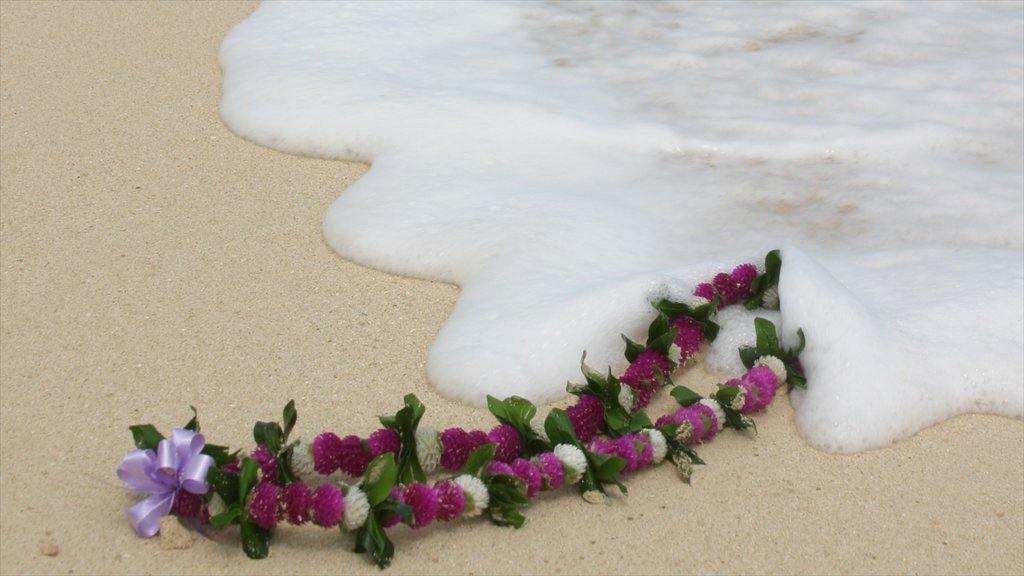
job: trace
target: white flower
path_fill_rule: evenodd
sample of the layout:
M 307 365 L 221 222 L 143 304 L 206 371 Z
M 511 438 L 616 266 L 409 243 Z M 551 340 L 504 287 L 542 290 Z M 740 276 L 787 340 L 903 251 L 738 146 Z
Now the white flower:
M 680 364 L 682 350 L 676 343 L 671 343 L 668 349 L 668 358 L 673 364 L 678 365 Z
M 439 464 L 441 456 L 442 449 L 437 432 L 427 427 L 422 426 L 417 428 L 415 435 L 417 459 L 424 473 L 429 474 L 435 470 Z
M 769 368 L 775 375 L 777 379 L 777 383 L 780 385 L 786 381 L 787 377 L 787 371 L 782 360 L 774 356 L 766 355 L 758 358 L 755 362 L 755 366 L 763 366 Z
M 779 309 L 779 301 L 778 292 L 776 287 L 770 287 L 763 292 L 761 304 L 765 309 L 775 310 Z
M 301 440 L 294 448 L 292 453 L 291 466 L 293 473 L 300 479 L 307 482 L 319 476 L 314 467 L 314 461 L 312 453 L 312 444 Z
M 366 494 L 356 485 L 349 487 L 345 495 L 344 500 L 345 504 L 343 521 L 344 527 L 349 532 L 354 531 L 359 529 L 367 519 L 370 509 L 370 505 Z
M 635 401 L 635 394 L 631 387 L 627 385 L 620 385 L 620 387 L 617 400 L 620 406 L 628 412 L 631 412 Z
M 468 475 L 461 475 L 452 480 L 462 488 L 466 502 L 465 509 L 463 515 L 467 517 L 471 517 L 481 514 L 487 507 L 489 503 L 489 495 L 486 487 L 480 479 L 474 476 Z
M 713 398 L 704 398 L 699 401 L 699 403 L 711 408 L 715 415 L 716 416 L 717 426 L 716 432 L 721 430 L 726 421 L 725 413 L 720 403 Z
M 544 420 L 539 418 L 535 418 L 530 421 L 530 426 L 531 430 L 535 433 L 545 442 L 549 442 L 546 430 L 544 426 Z
M 667 441 L 663 434 L 658 429 L 643 429 L 641 432 L 649 438 L 652 448 L 652 460 L 654 464 L 660 463 L 665 457 L 667 453 Z
M 564 474 L 564 484 L 572 484 L 580 480 L 587 468 L 587 463 L 586 458 L 582 451 L 575 446 L 566 444 L 559 444 L 554 447 L 554 453 L 562 465 Z

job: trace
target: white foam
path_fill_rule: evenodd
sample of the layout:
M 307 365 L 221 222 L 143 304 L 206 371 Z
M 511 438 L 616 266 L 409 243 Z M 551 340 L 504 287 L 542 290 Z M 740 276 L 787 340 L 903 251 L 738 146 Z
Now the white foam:
M 620 332 L 639 337 L 652 316 L 645 299 L 653 295 L 683 295 L 715 273 L 784 245 L 781 328 L 788 334 L 803 326 L 809 341 L 804 361 L 812 380 L 806 394 L 796 395 L 798 426 L 813 444 L 841 452 L 883 445 L 949 415 L 972 410 L 1024 416 L 1024 51 L 1024 6 L 1013 3 L 758 4 L 722 3 L 265 3 L 226 37 L 221 52 L 224 80 L 223 118 L 239 135 L 288 152 L 371 161 L 372 169 L 332 205 L 323 223 L 327 243 L 347 257 L 385 270 L 454 282 L 463 287 L 456 309 L 431 348 L 427 375 L 444 394 L 470 402 L 518 393 L 542 402 L 560 397 L 567 379 L 578 379 L 578 358 L 585 348 L 589 365 L 622 367 Z M 734 314 L 708 358 L 717 368 L 736 368 L 730 349 L 750 335 L 748 315 Z

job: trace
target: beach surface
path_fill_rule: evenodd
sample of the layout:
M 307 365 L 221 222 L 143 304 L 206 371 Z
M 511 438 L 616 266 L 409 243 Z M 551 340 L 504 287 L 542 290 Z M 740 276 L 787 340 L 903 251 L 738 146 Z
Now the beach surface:
M 254 421 L 278 419 L 285 402 L 295 399 L 299 417 L 295 434 L 308 439 L 325 430 L 365 437 L 379 426 L 376 418 L 399 410 L 404 394 L 415 393 L 426 405 L 425 426 L 489 429 L 495 422 L 487 411 L 445 400 L 426 381 L 424 365 L 429 345 L 456 302 L 455 286 L 387 275 L 343 260 L 326 247 L 319 226 L 328 204 L 370 168 L 363 164 L 301 158 L 258 147 L 233 135 L 220 121 L 218 47 L 226 32 L 255 9 L 255 2 L 180 3 L 26 2 L 0 1 L 0 557 L 1 574 L 95 574 L 380 573 L 339 531 L 284 526 L 275 533 L 268 560 L 248 561 L 233 534 L 196 539 L 175 550 L 167 538 L 140 539 L 126 522 L 126 509 L 141 498 L 123 488 L 114 471 L 133 445 L 127 426 L 150 422 L 166 433 L 188 421 L 195 405 L 207 441 L 250 450 Z M 842 456 L 813 450 L 798 436 L 785 395 L 757 419 L 756 436 L 725 431 L 698 452 L 705 461 L 687 487 L 667 465 L 626 478 L 629 494 L 594 506 L 569 489 L 541 495 L 525 512 L 528 522 L 519 530 L 498 527 L 481 518 L 389 532 L 397 550 L 390 574 L 1024 574 L 1024 421 L 974 414 L 943 422 L 889 448 Z M 706 393 L 725 378 L 693 367 L 683 371 L 683 383 Z M 650 412 L 669 407 L 671 399 L 662 398 Z

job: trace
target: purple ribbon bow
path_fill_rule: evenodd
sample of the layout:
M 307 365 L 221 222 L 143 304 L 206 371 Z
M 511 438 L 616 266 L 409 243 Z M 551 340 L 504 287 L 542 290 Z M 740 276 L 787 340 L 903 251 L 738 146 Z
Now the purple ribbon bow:
M 137 449 L 127 454 L 117 472 L 118 476 L 133 491 L 151 493 L 149 497 L 131 507 L 128 512 L 129 521 L 140 536 L 151 537 L 159 531 L 160 518 L 170 513 L 178 490 L 183 489 L 193 494 L 202 495 L 210 489 L 205 480 L 208 471 L 214 464 L 213 458 L 201 453 L 205 444 L 204 436 L 186 429 L 174 429 L 170 440 L 165 439 L 160 441 L 156 452 L 150 449 Z

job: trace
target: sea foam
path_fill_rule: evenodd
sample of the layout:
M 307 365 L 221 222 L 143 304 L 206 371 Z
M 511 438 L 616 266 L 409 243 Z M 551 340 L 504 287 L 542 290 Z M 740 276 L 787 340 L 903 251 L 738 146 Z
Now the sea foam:
M 813 445 L 839 452 L 882 446 L 959 412 L 980 411 L 1024 416 L 1024 10 L 1020 3 L 665 3 L 265 2 L 225 38 L 220 56 L 224 74 L 223 119 L 235 132 L 253 141 L 291 153 L 369 161 L 373 168 L 330 206 L 322 228 L 329 245 L 348 258 L 388 271 L 457 283 L 462 289 L 455 310 L 432 346 L 427 375 L 444 395 L 479 404 L 487 394 L 545 401 L 561 397 L 567 380 L 577 380 L 581 351 L 592 366 L 623 369 L 621 333 L 639 338 L 652 316 L 649 297 L 686 297 L 697 282 L 782 247 L 781 314 L 772 315 L 791 345 L 799 327 L 807 334 L 808 390 L 792 394 L 799 429 Z M 731 311 L 707 358 L 713 369 L 739 370 L 735 347 L 752 339 L 751 314 Z

